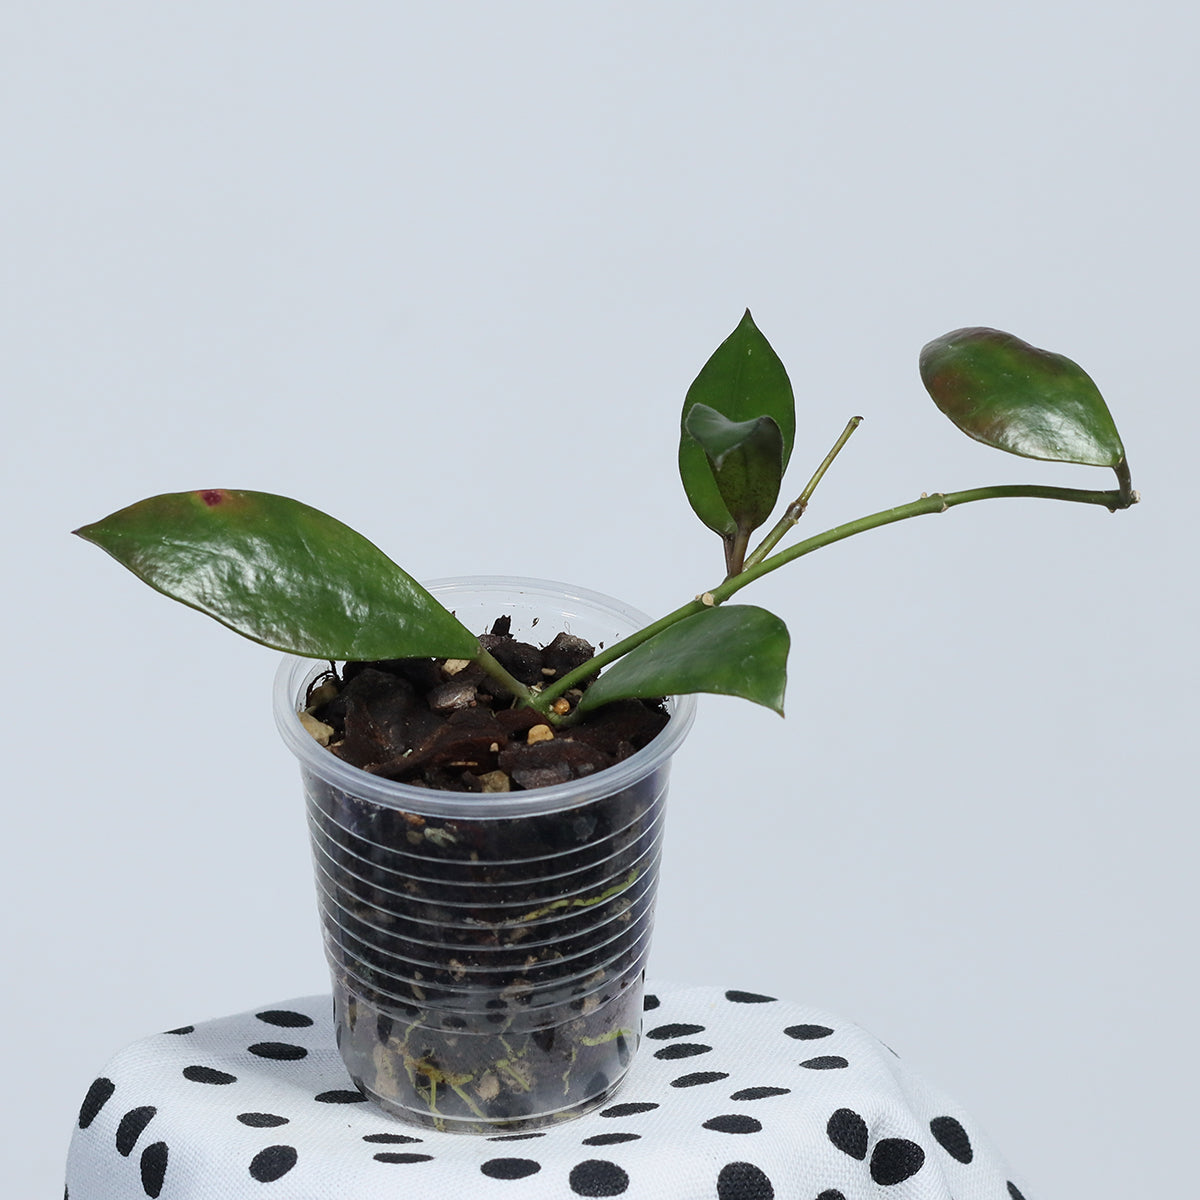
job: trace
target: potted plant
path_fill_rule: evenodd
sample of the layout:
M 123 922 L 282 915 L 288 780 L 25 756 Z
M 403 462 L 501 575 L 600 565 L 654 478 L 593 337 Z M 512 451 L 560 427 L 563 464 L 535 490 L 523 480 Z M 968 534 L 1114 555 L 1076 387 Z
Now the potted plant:
M 784 367 L 747 312 L 688 389 L 680 422 L 679 471 L 692 509 L 723 542 L 724 579 L 655 622 L 595 593 L 527 580 L 459 580 L 423 587 L 367 540 L 326 514 L 291 499 L 255 492 L 210 489 L 152 497 L 78 530 L 156 589 L 287 655 L 277 678 L 276 713 L 282 735 L 301 761 L 326 949 L 333 976 L 338 1043 L 355 1083 L 388 1111 L 436 1128 L 488 1132 L 536 1127 L 593 1109 L 617 1088 L 636 1048 L 670 757 L 688 730 L 696 692 L 738 695 L 782 713 L 789 634 L 777 615 L 729 600 L 754 580 L 826 545 L 879 526 L 991 498 L 1035 497 L 1124 509 L 1137 502 L 1120 438 L 1098 388 L 1077 364 L 990 328 L 959 329 L 926 345 L 920 356 L 921 379 L 937 405 L 968 436 L 1015 455 L 1113 468 L 1118 486 L 1110 491 L 1016 484 L 924 496 L 777 549 L 861 419 L 853 417 L 802 490 L 755 547 L 750 540 L 775 510 L 796 434 L 792 389 Z

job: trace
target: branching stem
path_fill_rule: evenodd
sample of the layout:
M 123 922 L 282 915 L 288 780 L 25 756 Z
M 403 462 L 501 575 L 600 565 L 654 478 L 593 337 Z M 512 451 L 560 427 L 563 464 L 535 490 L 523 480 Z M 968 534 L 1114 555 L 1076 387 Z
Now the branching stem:
M 764 559 L 781 539 L 799 520 L 805 511 L 813 493 L 828 469 L 863 419 L 861 416 L 854 416 L 848 422 L 845 428 L 799 496 L 788 507 L 784 514 L 760 544 L 745 561 L 744 567 L 755 566 Z
M 745 558 L 751 530 L 739 528 L 735 533 L 727 536 L 723 539 L 724 543 L 726 567 L 726 578 L 731 578 L 741 573 L 744 568 Z
M 518 680 L 487 650 L 481 646 L 475 660 L 488 676 L 502 687 L 505 693 L 511 695 L 523 704 L 530 707 L 539 707 L 535 702 L 537 695 L 532 689 Z
M 1037 498 L 1098 505 L 1113 511 L 1130 507 L 1138 499 L 1118 469 L 1118 477 L 1122 485 L 1117 491 L 1096 491 L 1040 485 L 1003 485 L 922 496 L 918 500 L 856 519 L 820 533 L 746 568 L 708 593 L 713 603 L 720 604 L 757 579 L 802 556 L 857 534 L 918 516 L 943 512 L 960 505 L 989 499 L 1012 498 Z M 707 604 L 697 598 L 606 649 L 581 666 L 563 676 L 527 702 L 539 711 L 546 712 L 553 700 L 666 628 L 703 610 Z
M 1122 498 L 1126 502 L 1121 506 L 1126 507 L 1138 502 L 1137 492 L 1133 492 L 1129 465 L 1127 459 L 1123 457 L 1114 469 L 1116 473 Z

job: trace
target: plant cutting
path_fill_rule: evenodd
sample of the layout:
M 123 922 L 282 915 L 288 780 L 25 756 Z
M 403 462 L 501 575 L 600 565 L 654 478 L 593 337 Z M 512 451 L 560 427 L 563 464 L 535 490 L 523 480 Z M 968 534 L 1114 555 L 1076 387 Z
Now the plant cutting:
M 963 328 L 927 344 L 920 356 L 921 380 L 939 408 L 968 436 L 1013 455 L 1113 469 L 1117 487 L 1103 491 L 1020 483 L 925 495 L 780 548 L 860 421 L 855 416 L 772 525 L 797 432 L 788 373 L 748 312 L 688 388 L 681 417 L 679 473 L 694 513 L 722 540 L 723 576 L 670 613 L 648 622 L 603 597 L 568 589 L 557 599 L 537 584 L 424 587 L 363 536 L 306 503 L 258 492 L 210 489 L 151 497 L 78 530 L 154 588 L 293 658 L 281 667 L 276 713 L 286 740 L 302 762 L 326 947 L 333 974 L 339 1045 L 356 1084 L 391 1112 L 440 1128 L 491 1132 L 549 1123 L 597 1106 L 619 1085 L 637 1042 L 641 973 L 649 943 L 668 761 L 688 725 L 694 693 L 734 694 L 783 713 L 789 634 L 782 619 L 760 607 L 728 602 L 751 582 L 824 546 L 884 525 L 988 499 L 1023 497 L 1092 504 L 1115 512 L 1136 502 L 1124 449 L 1101 392 L 1078 364 L 993 329 Z

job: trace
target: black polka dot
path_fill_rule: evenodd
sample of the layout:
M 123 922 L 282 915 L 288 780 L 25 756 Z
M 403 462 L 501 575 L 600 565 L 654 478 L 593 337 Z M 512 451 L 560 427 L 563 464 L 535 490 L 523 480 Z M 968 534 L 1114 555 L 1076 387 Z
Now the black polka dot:
M 432 1161 L 433 1156 L 428 1154 L 408 1152 L 383 1152 L 373 1156 L 375 1161 L 392 1164 L 409 1164 L 421 1162 Z
M 314 1098 L 318 1103 L 335 1104 L 353 1104 L 366 1103 L 366 1097 L 355 1090 L 344 1089 L 327 1091 L 317 1094 Z
M 813 1024 L 800 1024 L 785 1028 L 784 1032 L 787 1036 L 797 1040 L 815 1040 L 827 1037 L 833 1034 L 834 1030 L 826 1026 Z
M 908 1179 L 920 1170 L 925 1160 L 924 1150 L 918 1145 L 906 1139 L 886 1138 L 877 1143 L 871 1155 L 870 1172 L 873 1181 L 881 1185 L 893 1185 Z
M 299 1156 L 295 1148 L 289 1145 L 273 1145 L 264 1149 L 254 1156 L 249 1167 L 250 1176 L 260 1182 L 272 1182 L 280 1178 L 294 1167 Z
M 128 1111 L 122 1118 L 118 1126 L 115 1139 L 116 1149 L 121 1156 L 128 1157 L 144 1129 L 157 1112 L 155 1106 L 141 1106 Z
M 546 1135 L 540 1132 L 531 1132 L 533 1133 L 515 1134 L 498 1136 L 489 1138 L 488 1141 L 501 1142 L 505 1142 L 526 1140 L 540 1138 Z
M 480 1168 L 481 1172 L 491 1178 L 506 1180 L 513 1180 L 525 1178 L 538 1172 L 541 1168 L 541 1164 L 533 1160 L 524 1158 L 496 1158 L 484 1162 Z
M 781 1087 L 761 1086 L 743 1089 L 731 1095 L 730 1099 L 738 1101 L 754 1100 L 782 1095 L 789 1094 L 791 1089 Z
M 661 1002 L 657 996 L 650 994 L 646 994 L 643 998 L 643 1011 L 651 1011 L 659 1007 Z
M 949 1116 L 942 1116 L 932 1119 L 929 1126 L 934 1137 L 944 1150 L 960 1163 L 969 1164 L 973 1158 L 973 1151 L 968 1134 L 959 1121 Z
M 572 1169 L 569 1176 L 569 1184 L 575 1194 L 587 1197 L 605 1197 L 623 1194 L 629 1186 L 629 1178 L 625 1171 L 612 1162 L 592 1159 L 581 1162 Z
M 836 1189 L 827 1189 L 819 1194 L 815 1200 L 845 1200 L 844 1194 Z
M 1006 1186 L 1012 1200 L 1024 1200 L 1024 1196 L 1019 1190 L 1014 1183 L 1008 1180 Z
M 711 1052 L 712 1046 L 699 1043 L 675 1043 L 661 1048 L 654 1053 L 654 1058 L 662 1060 L 671 1060 L 689 1057 Z
M 181 1027 L 166 1031 L 167 1034 L 174 1035 L 185 1035 L 194 1032 L 194 1025 L 186 1025 Z
M 673 1023 L 659 1026 L 652 1030 L 646 1032 L 645 1037 L 656 1040 L 663 1040 L 696 1034 L 704 1031 L 705 1026 L 694 1024 Z
M 819 1056 L 803 1061 L 799 1065 L 805 1068 L 817 1070 L 848 1068 L 849 1064 L 845 1057 L 830 1055 L 827 1056 Z
M 420 1142 L 422 1139 L 414 1136 L 385 1133 L 366 1135 L 361 1139 L 365 1142 L 376 1144 L 408 1144 Z
M 732 1162 L 722 1167 L 717 1180 L 717 1190 L 718 1200 L 773 1200 L 775 1193 L 770 1180 L 762 1170 L 753 1164 L 744 1162 Z
M 313 1019 L 301 1013 L 289 1010 L 268 1010 L 256 1014 L 257 1019 L 274 1026 L 288 1028 L 305 1028 L 313 1025 Z
M 651 1111 L 658 1108 L 660 1104 L 653 1102 L 637 1102 L 614 1105 L 599 1111 L 598 1116 L 606 1118 L 616 1118 L 629 1116 Z
M 582 1144 L 592 1146 L 611 1145 L 640 1139 L 641 1135 L 630 1133 L 613 1133 L 595 1135 L 583 1139 Z
M 672 1081 L 670 1086 L 680 1088 L 696 1086 L 715 1082 L 728 1078 L 728 1073 L 724 1072 L 710 1071 L 712 1072 L 696 1072 L 684 1075 Z
M 91 1084 L 82 1103 L 78 1119 L 78 1125 L 80 1129 L 87 1129 L 115 1091 L 115 1085 L 112 1080 L 105 1077 L 99 1077 Z
M 730 990 L 725 992 L 725 998 L 730 1001 L 736 1003 L 754 1004 L 775 1002 L 777 998 L 744 991 Z
M 865 1120 L 856 1112 L 847 1108 L 840 1108 L 834 1112 L 827 1123 L 826 1132 L 831 1143 L 840 1150 L 858 1160 L 865 1160 L 868 1148 L 869 1132 Z
M 743 1114 L 725 1114 L 712 1118 L 702 1124 L 704 1128 L 714 1131 L 733 1134 L 747 1134 L 761 1131 L 762 1127 L 761 1122 L 754 1118 Z
M 236 1119 L 244 1125 L 255 1128 L 264 1128 L 281 1126 L 289 1123 L 289 1119 L 278 1115 L 262 1112 L 245 1112 L 237 1115 Z
M 159 1196 L 165 1179 L 169 1155 L 166 1143 L 160 1141 L 147 1146 L 140 1158 L 140 1177 L 145 1194 L 153 1199 Z
M 237 1076 L 206 1066 L 193 1065 L 183 1069 L 182 1073 L 185 1078 L 193 1082 L 216 1085 L 227 1085 L 236 1082 Z
M 249 1052 L 261 1058 L 279 1061 L 293 1061 L 305 1058 L 309 1052 L 303 1047 L 292 1044 L 276 1042 L 263 1042 L 254 1044 L 248 1047 Z

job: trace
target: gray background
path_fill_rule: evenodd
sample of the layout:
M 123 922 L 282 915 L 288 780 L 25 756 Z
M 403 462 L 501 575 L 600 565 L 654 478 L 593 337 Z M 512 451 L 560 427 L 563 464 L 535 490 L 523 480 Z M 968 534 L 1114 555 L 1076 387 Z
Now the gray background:
M 1190 5 L 1054 0 L 698 4 L 46 3 L 7 8 L 0 32 L 4 242 L 0 364 L 4 419 L 6 697 L 4 1122 L 12 1196 L 58 1195 L 67 1141 L 83 1090 L 113 1051 L 150 1032 L 326 988 L 295 772 L 268 715 L 274 655 L 157 596 L 66 531 L 149 494 L 213 485 L 279 491 L 320 505 L 360 529 L 419 577 L 502 572 L 572 580 L 659 613 L 720 579 L 719 543 L 690 515 L 674 472 L 677 408 L 692 376 L 749 305 L 792 373 L 800 419 L 794 491 L 854 411 L 868 418 L 804 517 L 810 531 L 932 490 L 1029 480 L 1108 487 L 1108 473 L 1013 460 L 962 438 L 927 401 L 914 369 L 922 342 L 962 324 L 993 324 L 1081 361 L 1114 408 L 1144 502 L 1131 512 L 1008 500 L 914 521 L 822 552 L 745 594 L 785 616 L 794 634 L 787 721 L 735 701 L 709 699 L 677 763 L 653 974 L 810 1000 L 869 1027 L 956 1096 L 1005 1152 L 1028 1199 L 1184 1194 L 1194 1179 L 1194 774 L 1186 740 L 1195 717 L 1194 370 L 1196 31 Z

